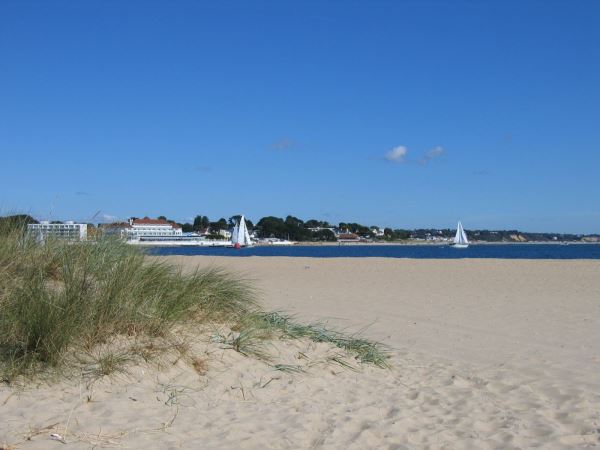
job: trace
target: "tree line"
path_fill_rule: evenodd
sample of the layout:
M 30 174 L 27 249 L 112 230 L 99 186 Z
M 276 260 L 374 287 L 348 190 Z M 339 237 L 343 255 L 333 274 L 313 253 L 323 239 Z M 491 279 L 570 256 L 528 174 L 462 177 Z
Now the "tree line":
M 386 228 L 382 236 L 378 236 L 379 226 L 368 226 L 357 223 L 351 223 L 341 222 L 337 224 L 332 224 L 326 221 L 312 219 L 304 221 L 290 214 L 284 218 L 269 216 L 263 217 L 255 224 L 250 220 L 246 219 L 247 226 L 250 231 L 255 233 L 257 237 L 266 239 L 273 238 L 304 242 L 305 241 L 317 241 L 332 242 L 337 240 L 336 233 L 349 233 L 354 234 L 364 239 L 372 239 L 377 238 L 387 240 L 410 239 L 410 232 L 405 230 Z M 238 222 L 241 216 L 233 216 L 228 219 L 222 218 L 217 221 L 211 221 L 206 215 L 197 215 L 192 223 L 181 224 L 183 232 L 197 232 L 210 229 L 212 234 L 217 234 L 221 230 L 230 229 Z
M 342 222 L 335 224 L 314 219 L 304 221 L 296 217 L 289 215 L 285 218 L 270 216 L 263 217 L 255 224 L 250 220 L 246 219 L 247 226 L 251 233 L 255 233 L 259 238 L 269 238 L 286 239 L 303 242 L 308 241 L 337 241 L 337 233 L 350 233 L 365 239 L 388 241 L 399 241 L 411 239 L 426 240 L 434 238 L 449 239 L 453 238 L 456 233 L 456 229 L 400 229 L 384 228 L 382 234 L 378 226 L 368 226 L 357 223 L 348 222 Z M 473 241 L 496 242 L 516 242 L 569 241 L 574 242 L 590 239 L 600 239 L 600 234 L 533 233 L 516 230 L 466 230 L 467 237 Z M 174 223 L 182 227 L 182 232 L 203 232 L 209 229 L 209 238 L 222 239 L 221 231 L 232 229 L 241 216 L 237 215 L 212 221 L 205 215 L 197 215 L 191 223 L 179 223 L 169 219 L 164 215 L 157 218 Z M 17 227 L 23 227 L 31 223 L 39 223 L 35 218 L 24 214 L 0 216 L 0 231 Z M 90 232 L 95 228 L 93 224 L 87 224 Z M 63 223 L 58 220 L 51 223 Z
M 250 220 L 246 218 L 248 229 L 260 238 L 266 238 L 287 239 L 300 242 L 311 241 L 336 241 L 339 233 L 347 233 L 356 235 L 363 239 L 387 241 L 399 241 L 413 239 L 422 240 L 435 239 L 452 239 L 456 233 L 455 229 L 446 228 L 442 229 L 431 228 L 407 229 L 385 227 L 382 234 L 378 226 L 369 226 L 353 222 L 340 222 L 336 224 L 314 219 L 304 221 L 294 216 L 289 215 L 284 218 L 269 216 L 263 217 L 255 224 Z M 582 235 L 559 233 L 540 233 L 524 232 L 516 230 L 465 230 L 469 240 L 491 242 L 505 242 L 524 241 L 529 242 L 552 241 L 579 241 L 585 237 L 599 237 L 595 234 L 589 235 Z M 241 216 L 236 215 L 227 219 L 221 218 L 216 221 L 211 221 L 206 215 L 197 215 L 192 223 L 179 224 L 184 232 L 196 232 L 207 229 L 211 229 L 211 236 L 216 236 L 220 230 L 232 229 Z M 163 215 L 159 218 L 167 219 Z

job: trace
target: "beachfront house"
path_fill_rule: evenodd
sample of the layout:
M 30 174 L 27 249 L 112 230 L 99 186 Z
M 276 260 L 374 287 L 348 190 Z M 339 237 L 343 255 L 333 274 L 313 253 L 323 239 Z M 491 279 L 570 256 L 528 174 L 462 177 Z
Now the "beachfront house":
M 339 234 L 339 229 L 338 229 L 334 227 L 309 227 L 308 229 L 312 232 L 314 233 L 319 232 L 323 230 L 328 230 L 332 232 L 335 235 Z
M 338 242 L 343 243 L 347 243 L 360 242 L 361 240 L 359 236 L 353 233 L 340 233 L 337 237 Z
M 210 236 L 211 234 L 211 232 L 210 227 L 204 227 L 206 228 L 201 228 L 198 232 L 199 235 L 206 238 Z
M 375 237 L 382 238 L 385 236 L 384 229 L 376 226 L 372 226 L 371 229 L 372 232 Z
M 148 237 L 152 238 L 157 237 L 175 237 L 182 236 L 182 228 L 176 223 L 161 219 L 151 219 L 147 217 L 140 219 L 129 219 L 129 227 L 124 229 L 125 236 L 131 239 L 138 239 L 144 237 Z
M 44 240 L 48 238 L 53 238 L 74 241 L 82 241 L 87 239 L 87 224 L 76 223 L 73 221 L 67 221 L 63 223 L 51 223 L 48 221 L 42 221 L 38 224 L 28 224 L 27 229 L 29 234 L 40 240 Z
M 218 234 L 227 240 L 232 238 L 232 232 L 228 230 L 222 229 L 217 232 L 217 234 Z

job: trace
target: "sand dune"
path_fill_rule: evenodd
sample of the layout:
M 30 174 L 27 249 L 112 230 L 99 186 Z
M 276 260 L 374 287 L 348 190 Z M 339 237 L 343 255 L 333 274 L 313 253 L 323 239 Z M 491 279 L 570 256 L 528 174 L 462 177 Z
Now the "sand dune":
M 306 368 L 306 374 L 287 373 L 213 344 L 200 335 L 192 351 L 206 362 L 206 374 L 179 360 L 164 361 L 161 370 L 149 365 L 131 367 L 129 377 L 104 378 L 90 385 L 78 380 L 21 390 L 0 387 L 0 440 L 21 448 L 208 448 L 491 449 L 529 448 L 566 449 L 600 446 L 600 326 L 600 263 L 592 261 L 443 261 L 370 259 L 224 258 L 171 258 L 188 266 L 217 264 L 255 278 L 268 308 L 291 311 L 307 321 L 327 316 L 332 324 L 354 330 L 369 324 L 364 334 L 393 346 L 392 370 L 362 366 L 357 373 L 332 362 L 329 357 L 337 351 L 326 345 L 300 341 L 279 343 L 270 350 L 282 361 Z M 54 431 L 65 437 L 66 445 L 49 439 Z

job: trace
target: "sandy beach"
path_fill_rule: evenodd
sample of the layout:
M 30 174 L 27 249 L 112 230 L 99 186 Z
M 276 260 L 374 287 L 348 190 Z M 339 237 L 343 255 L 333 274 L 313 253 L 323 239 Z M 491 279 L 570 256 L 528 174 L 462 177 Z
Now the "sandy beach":
M 326 362 L 334 350 L 324 344 L 285 341 L 275 344 L 272 350 L 284 362 L 305 366 L 306 373 L 283 372 L 256 360 L 216 347 L 203 338 L 194 343 L 194 351 L 203 358 L 203 367 L 194 367 L 176 358 L 165 360 L 160 369 L 143 365 L 132 367 L 127 375 L 105 378 L 91 384 L 73 380 L 22 389 L 0 386 L 0 443 L 7 448 L 261 448 L 435 449 L 586 448 L 600 445 L 600 261 L 458 260 L 410 260 L 375 258 L 344 258 L 328 259 L 259 257 L 163 257 L 190 270 L 197 266 L 218 265 L 254 280 L 266 309 L 290 312 L 303 321 L 326 320 L 330 326 L 350 332 L 360 331 L 366 336 L 391 346 L 391 370 L 359 365 L 357 371 Z M 66 444 L 50 439 L 51 432 L 60 434 Z

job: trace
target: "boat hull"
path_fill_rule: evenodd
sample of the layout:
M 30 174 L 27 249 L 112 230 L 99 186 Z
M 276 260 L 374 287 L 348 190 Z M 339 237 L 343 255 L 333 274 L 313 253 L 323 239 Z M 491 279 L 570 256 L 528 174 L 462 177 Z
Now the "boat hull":
M 453 248 L 460 249 L 464 249 L 469 247 L 469 244 L 451 244 L 452 249 Z

